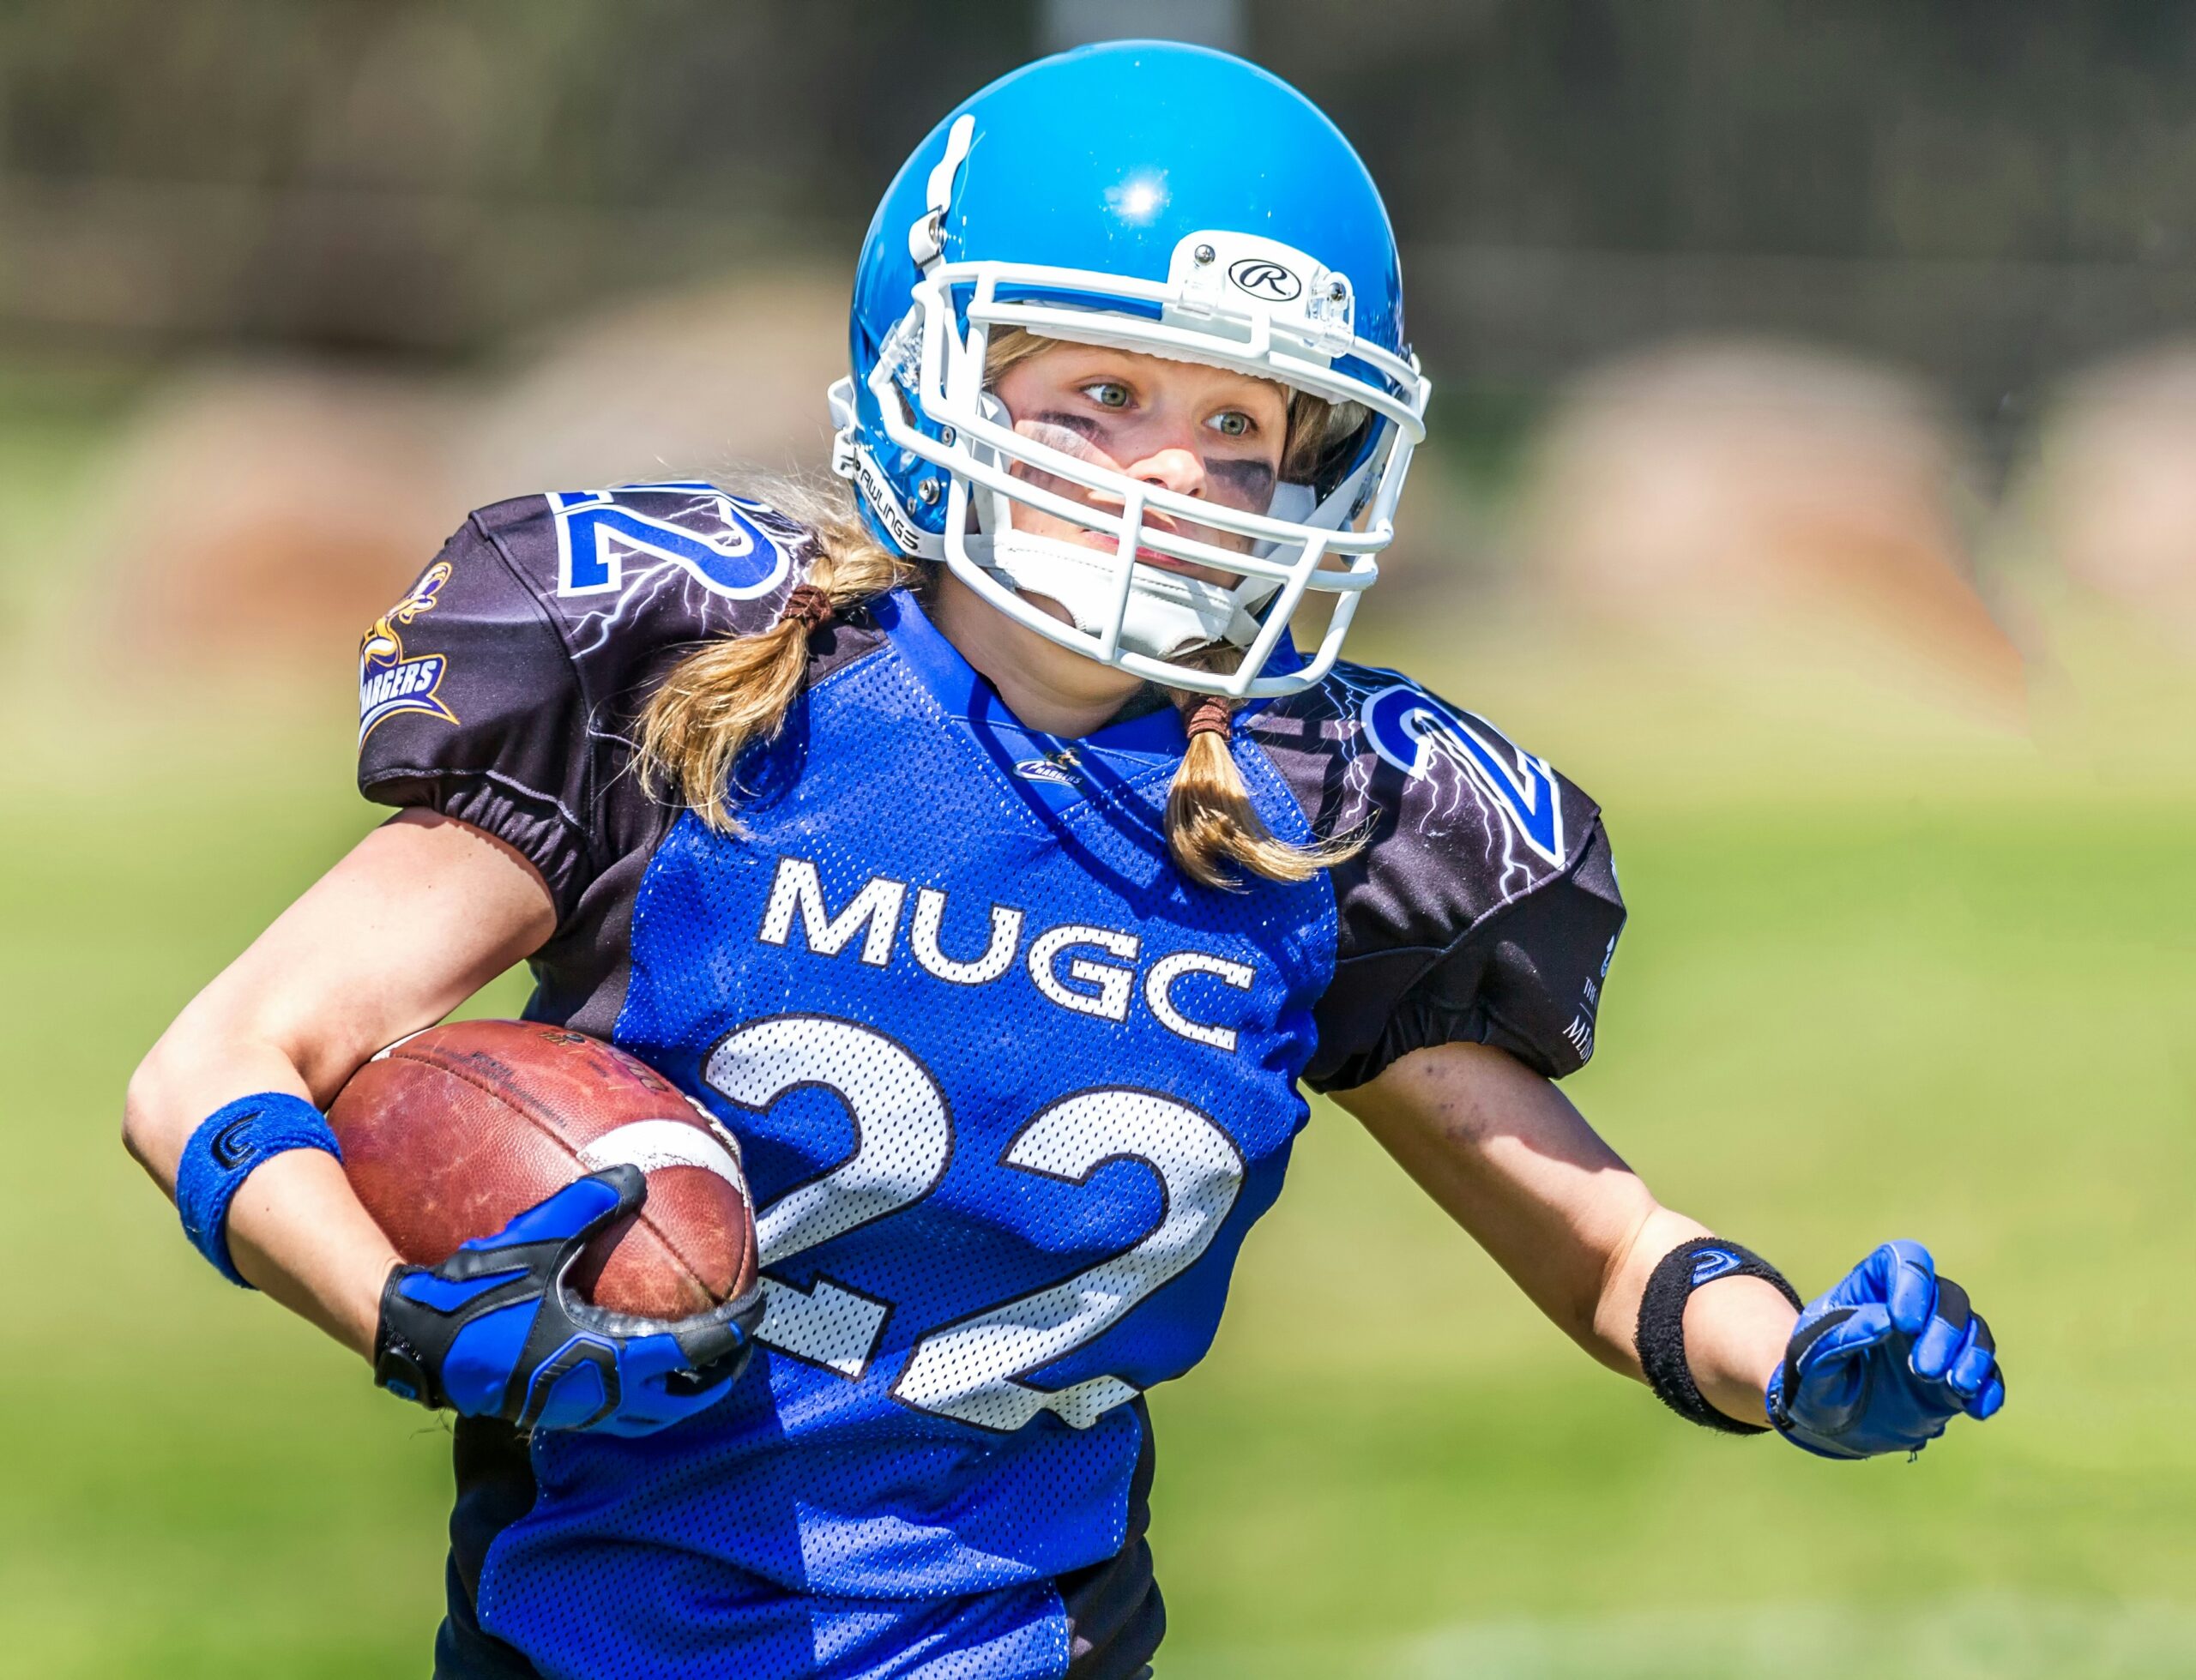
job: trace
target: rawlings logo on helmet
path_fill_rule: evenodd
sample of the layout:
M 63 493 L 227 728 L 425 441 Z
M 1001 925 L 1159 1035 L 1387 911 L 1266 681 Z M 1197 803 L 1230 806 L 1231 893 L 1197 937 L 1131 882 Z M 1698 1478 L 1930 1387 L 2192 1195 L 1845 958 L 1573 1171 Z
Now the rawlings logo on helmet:
M 1290 302 L 1302 294 L 1302 282 L 1291 270 L 1270 259 L 1252 256 L 1235 262 L 1228 270 L 1228 279 L 1240 291 L 1273 302 Z

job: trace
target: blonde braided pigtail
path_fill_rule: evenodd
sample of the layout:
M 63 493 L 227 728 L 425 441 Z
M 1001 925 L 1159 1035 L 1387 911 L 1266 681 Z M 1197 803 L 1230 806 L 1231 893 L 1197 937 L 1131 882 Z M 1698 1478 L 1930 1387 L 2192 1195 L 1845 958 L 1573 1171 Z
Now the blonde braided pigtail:
M 1170 853 L 1179 870 L 1203 886 L 1228 890 L 1241 888 L 1235 868 L 1281 882 L 1300 882 L 1356 853 L 1362 842 L 1353 836 L 1299 846 L 1275 836 L 1255 806 L 1230 748 L 1234 704 L 1221 696 L 1175 693 L 1173 697 L 1183 713 L 1188 738 L 1183 761 L 1171 785 L 1166 810 L 1166 828 Z
M 775 738 L 805 683 L 810 635 L 837 616 L 913 578 L 914 567 L 876 542 L 851 509 L 778 489 L 772 501 L 783 510 L 798 511 L 814 532 L 816 548 L 805 581 L 790 593 L 776 623 L 760 633 L 714 639 L 679 661 L 649 699 L 640 715 L 636 763 L 642 786 L 651 798 L 681 802 L 719 833 L 739 832 L 732 805 L 733 769 L 748 745 Z

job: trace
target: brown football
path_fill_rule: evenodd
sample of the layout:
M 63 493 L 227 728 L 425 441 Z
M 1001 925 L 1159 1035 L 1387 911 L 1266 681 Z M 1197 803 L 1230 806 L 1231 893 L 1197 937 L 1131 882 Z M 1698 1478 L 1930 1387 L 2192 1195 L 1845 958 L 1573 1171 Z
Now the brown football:
M 588 1172 L 624 1161 L 645 1171 L 649 1194 L 643 1210 L 591 1242 L 571 1275 L 576 1286 L 598 1306 L 657 1319 L 679 1319 L 748 1292 L 758 1269 L 752 1209 L 734 1141 L 670 1083 L 638 1059 L 585 1034 L 538 1023 L 479 1020 L 437 1027 L 399 1042 L 359 1069 L 329 1111 L 353 1189 L 407 1262 L 432 1266 Z

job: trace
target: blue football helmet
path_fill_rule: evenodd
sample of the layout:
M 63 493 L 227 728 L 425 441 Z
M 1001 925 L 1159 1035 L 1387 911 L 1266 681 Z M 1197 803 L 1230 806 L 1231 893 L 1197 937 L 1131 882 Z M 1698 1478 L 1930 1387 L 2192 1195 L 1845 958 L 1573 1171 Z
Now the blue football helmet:
M 832 387 L 836 471 L 852 479 L 866 519 L 880 537 L 909 556 L 942 562 L 992 605 L 1054 641 L 1155 682 L 1240 698 L 1284 695 L 1317 683 L 1334 663 L 1360 593 L 1374 581 L 1414 447 L 1422 440 L 1428 385 L 1404 339 L 1398 256 L 1384 205 L 1363 164 L 1331 122 L 1288 84 L 1235 57 L 1181 44 L 1128 40 L 1083 48 L 1027 65 L 971 96 L 930 134 L 902 167 L 874 215 L 860 261 L 850 325 L 852 376 Z M 1020 434 L 983 379 L 990 335 L 1005 328 L 1216 366 L 1268 380 L 1335 406 L 1312 483 L 1281 485 L 1265 512 L 1241 511 L 1166 489 Z M 1315 593 L 1335 598 L 1328 627 L 1309 661 L 1276 658 L 1297 608 Z M 1038 509 L 1105 536 L 1104 548 L 1016 532 L 1015 507 Z M 1226 586 L 1135 561 L 1139 547 L 1224 573 Z M 1242 650 L 1233 669 L 1216 672 L 1183 659 L 1225 643 Z M 1092 494 L 1085 503 L 1014 475 L 1017 465 Z M 1071 625 L 1037 608 L 1026 594 L 1055 599 L 1073 617 Z M 1188 534 L 1182 525 L 1235 539 L 1234 547 Z

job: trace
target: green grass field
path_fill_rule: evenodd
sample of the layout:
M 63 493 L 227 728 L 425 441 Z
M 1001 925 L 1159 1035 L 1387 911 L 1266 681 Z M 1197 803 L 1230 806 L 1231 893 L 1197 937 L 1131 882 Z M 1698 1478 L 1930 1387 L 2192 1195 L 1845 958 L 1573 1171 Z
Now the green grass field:
M 1204 1368 L 1154 1397 L 1160 1460 L 1155 1539 L 1174 1628 L 1160 1669 L 1166 1677 L 2196 1675 L 2196 1460 L 2184 1384 L 2196 1376 L 2185 1297 L 2196 1170 L 2196 779 L 2133 780 L 2134 747 L 2047 753 L 1890 709 L 1867 726 L 1662 687 L 1560 647 L 1541 659 L 1445 649 L 1437 678 L 1569 768 L 1607 804 L 1634 920 L 1616 962 L 1598 1057 L 1573 1094 L 1667 1200 L 1772 1254 L 1812 1290 L 1886 1236 L 1922 1236 L 1989 1312 L 2010 1371 L 2011 1404 L 1987 1430 L 1962 1426 L 1916 1461 L 1839 1466 L 1691 1430 L 1571 1349 L 1336 1110 L 1317 1111 L 1281 1205 L 1250 1241 L 1229 1317 Z M 67 469 L 16 450 L 0 473 L 15 521 L 0 696 L 13 772 L 0 785 L 0 918 L 12 1159 L 0 1196 L 11 1285 L 0 1322 L 0 1670 L 27 1677 L 421 1674 L 439 1600 L 447 1462 L 441 1426 L 374 1392 L 351 1358 L 203 1267 L 116 1141 L 121 1087 L 136 1057 L 192 990 L 375 816 L 348 789 L 343 671 L 329 672 L 327 702 L 175 700 L 154 677 L 85 663 L 35 632 L 60 616 L 21 580 L 71 481 Z M 522 994 L 508 981 L 478 1007 L 508 1014 Z

